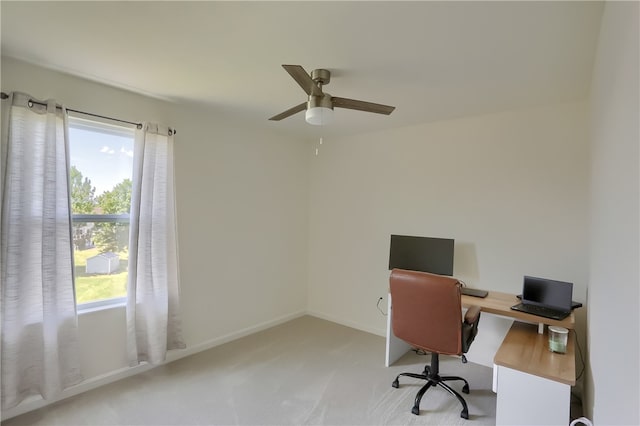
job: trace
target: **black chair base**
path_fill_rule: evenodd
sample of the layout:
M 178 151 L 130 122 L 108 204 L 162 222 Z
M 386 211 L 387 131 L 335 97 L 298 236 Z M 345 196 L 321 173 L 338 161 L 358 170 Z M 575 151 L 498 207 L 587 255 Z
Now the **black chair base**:
M 431 359 L 431 366 L 426 366 L 422 374 L 408 373 L 400 373 L 393 382 L 392 387 L 399 388 L 399 377 L 404 376 L 426 380 L 427 382 L 417 393 L 412 411 L 412 414 L 419 415 L 419 407 L 422 397 L 431 386 L 439 386 L 457 398 L 463 408 L 461 412 L 461 418 L 469 419 L 467 403 L 462 396 L 444 382 L 446 381 L 459 380 L 465 382 L 461 392 L 469 394 L 469 384 L 464 378 L 456 376 L 439 376 L 439 354 L 432 352 Z

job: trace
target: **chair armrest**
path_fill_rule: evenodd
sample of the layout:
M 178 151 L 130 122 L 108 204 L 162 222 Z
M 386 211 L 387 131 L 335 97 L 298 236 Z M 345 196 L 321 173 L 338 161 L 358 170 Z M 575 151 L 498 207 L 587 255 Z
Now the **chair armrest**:
M 462 326 L 462 331 L 461 335 L 462 339 L 462 343 L 461 350 L 462 348 L 462 353 L 466 353 L 468 351 L 471 344 L 473 342 L 478 331 L 478 327 L 480 316 L 481 311 L 479 306 L 473 306 L 469 307 L 465 314 L 464 319 Z
M 464 323 L 467 324 L 473 324 L 477 322 L 480 316 L 481 311 L 479 306 L 474 305 L 469 307 L 465 314 L 464 319 Z

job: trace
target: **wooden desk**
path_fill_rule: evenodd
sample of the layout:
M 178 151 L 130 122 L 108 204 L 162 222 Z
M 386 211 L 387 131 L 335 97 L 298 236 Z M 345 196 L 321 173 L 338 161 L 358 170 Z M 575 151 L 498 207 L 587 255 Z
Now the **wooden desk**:
M 513 294 L 490 291 L 486 298 L 482 298 L 465 295 L 462 295 L 462 305 L 466 308 L 473 305 L 479 306 L 483 312 L 504 316 L 526 322 L 550 325 L 559 326 L 571 329 L 575 329 L 575 317 L 573 312 L 568 317 L 561 321 L 551 319 L 509 309 L 514 305 L 521 301 Z
M 462 295 L 461 303 L 464 308 L 474 305 L 479 306 L 482 312 L 534 324 L 538 324 L 538 332 L 543 333 L 543 325 L 552 325 L 564 327 L 568 329 L 575 329 L 575 317 L 573 311 L 565 320 L 560 321 L 512 310 L 510 307 L 520 302 L 515 294 L 504 293 L 495 291 L 489 291 L 489 294 L 484 298 Z M 410 346 L 403 341 L 399 339 L 393 334 L 391 309 L 392 311 L 392 302 L 390 293 L 388 299 L 386 352 L 385 365 L 390 366 L 409 350 Z M 497 341 L 494 347 L 496 351 L 501 342 Z
M 575 385 L 575 332 L 570 330 L 567 343 L 567 352 L 563 354 L 550 352 L 548 344 L 548 333 L 537 334 L 536 325 L 515 321 L 504 339 L 494 358 L 494 390 L 497 394 L 496 425 L 567 425 L 570 420 L 570 398 L 571 386 Z
M 508 367 L 520 371 L 572 386 L 574 386 L 576 374 L 575 367 L 575 341 L 574 331 L 570 331 L 567 344 L 567 352 L 563 354 L 554 353 L 549 350 L 548 333 L 541 334 L 537 333 L 533 325 L 515 321 L 494 358 L 495 365 Z

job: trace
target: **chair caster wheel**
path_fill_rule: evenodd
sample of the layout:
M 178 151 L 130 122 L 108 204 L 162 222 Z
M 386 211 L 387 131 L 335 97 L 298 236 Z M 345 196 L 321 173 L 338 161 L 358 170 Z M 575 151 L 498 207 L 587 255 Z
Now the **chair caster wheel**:
M 392 382 L 392 387 L 395 388 L 399 388 L 399 382 L 397 379 Z
M 461 418 L 466 419 L 468 420 L 469 418 L 468 411 L 466 410 L 462 410 L 461 414 Z
M 469 394 L 469 388 L 468 384 L 465 384 L 462 389 L 462 392 L 466 394 Z
M 417 415 L 419 415 L 419 407 L 414 406 L 412 409 L 412 414 Z

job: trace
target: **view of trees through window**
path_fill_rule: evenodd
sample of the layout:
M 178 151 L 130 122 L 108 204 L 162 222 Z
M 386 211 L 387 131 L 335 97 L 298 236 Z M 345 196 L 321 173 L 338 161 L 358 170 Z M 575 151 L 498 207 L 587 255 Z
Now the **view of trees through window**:
M 78 304 L 101 301 L 126 296 L 129 234 L 129 214 L 131 205 L 133 140 L 133 130 L 78 119 L 70 120 L 69 142 L 70 146 L 71 168 L 70 170 L 76 297 Z

